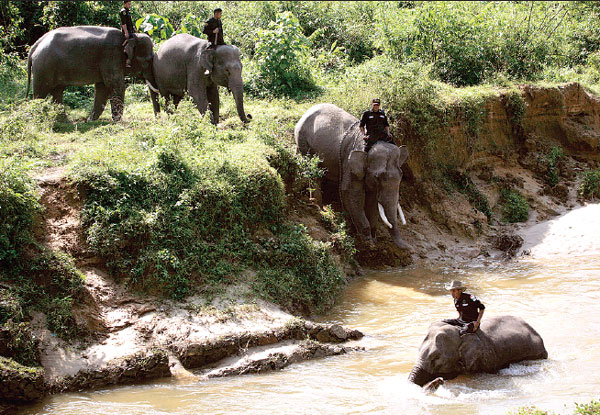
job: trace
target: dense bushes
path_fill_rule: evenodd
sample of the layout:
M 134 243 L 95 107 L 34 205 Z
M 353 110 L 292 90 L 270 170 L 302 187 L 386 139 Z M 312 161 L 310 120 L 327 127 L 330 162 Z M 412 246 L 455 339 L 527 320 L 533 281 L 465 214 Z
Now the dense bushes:
M 158 292 L 180 299 L 200 287 L 205 290 L 243 281 L 268 298 L 283 304 L 308 311 L 319 309 L 329 303 L 341 283 L 340 271 L 333 265 L 330 245 L 313 242 L 304 229 L 287 225 L 284 219 L 285 191 L 281 177 L 269 162 L 282 163 L 284 159 L 260 139 L 262 132 L 244 132 L 236 129 L 218 130 L 208 122 L 207 117 L 200 118 L 191 103 L 185 101 L 169 121 L 135 129 L 133 136 L 121 125 L 108 125 L 95 134 L 112 136 L 108 140 L 79 155 L 71 169 L 75 179 L 86 188 L 88 197 L 84 209 L 84 219 L 88 232 L 88 243 L 96 253 L 107 260 L 107 265 L 124 280 L 142 289 Z M 255 280 L 244 281 L 241 273 L 248 269 L 257 271 Z M 291 175 L 300 176 L 302 165 L 289 165 Z M 289 284 L 295 288 L 285 294 L 279 288 Z M 273 280 L 276 273 L 281 280 Z
M 254 72 L 244 86 L 251 92 L 257 95 L 296 96 L 316 89 L 316 85 L 311 73 L 308 58 L 310 41 L 303 34 L 297 18 L 290 12 L 284 12 L 277 15 L 276 21 L 271 23 L 267 29 L 259 30 L 257 35 L 254 59 L 250 68 L 250 73 Z

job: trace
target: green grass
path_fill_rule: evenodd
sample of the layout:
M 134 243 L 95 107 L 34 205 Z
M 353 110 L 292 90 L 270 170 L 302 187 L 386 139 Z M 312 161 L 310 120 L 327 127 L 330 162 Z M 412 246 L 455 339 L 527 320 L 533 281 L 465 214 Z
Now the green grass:
M 575 415 L 600 415 L 600 401 L 593 400 L 588 403 L 584 404 L 575 403 L 575 408 L 572 414 Z M 523 407 L 516 410 L 509 412 L 510 415 L 559 415 L 552 412 L 541 410 L 535 407 Z

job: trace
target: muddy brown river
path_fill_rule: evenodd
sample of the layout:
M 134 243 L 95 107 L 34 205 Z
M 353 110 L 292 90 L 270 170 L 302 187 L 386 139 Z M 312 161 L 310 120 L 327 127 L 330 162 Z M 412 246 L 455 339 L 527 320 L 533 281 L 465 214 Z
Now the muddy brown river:
M 561 413 L 569 413 L 576 403 L 585 403 L 600 398 L 600 234 L 600 205 L 591 205 L 571 212 L 553 221 L 537 225 L 527 230 L 525 247 L 532 254 L 517 261 L 498 264 L 494 262 L 433 268 L 418 265 L 408 269 L 369 273 L 348 286 L 341 301 L 323 320 L 359 329 L 368 335 L 361 342 L 366 351 L 294 365 L 280 372 L 204 381 L 165 380 L 141 385 L 109 388 L 87 393 L 73 393 L 54 396 L 22 412 L 28 414 L 302 414 L 326 413 L 331 414 L 504 414 L 518 407 L 528 405 Z M 487 374 L 463 376 L 448 382 L 432 395 L 427 395 L 406 380 L 428 326 L 432 321 L 455 316 L 451 297 L 443 286 L 452 279 L 461 279 L 486 305 L 485 318 L 494 315 L 512 314 L 521 316 L 541 334 L 549 354 L 549 360 L 515 364 L 495 375 Z

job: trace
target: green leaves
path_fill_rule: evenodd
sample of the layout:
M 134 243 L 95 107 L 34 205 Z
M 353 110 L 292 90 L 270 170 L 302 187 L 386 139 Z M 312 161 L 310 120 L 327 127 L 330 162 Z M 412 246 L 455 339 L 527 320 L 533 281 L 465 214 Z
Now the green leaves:
M 167 18 L 153 13 L 139 19 L 135 23 L 136 27 L 140 32 L 144 32 L 158 41 L 167 39 L 171 37 L 175 31 L 173 27 Z
M 293 96 L 303 91 L 309 91 L 315 89 L 315 84 L 308 61 L 310 41 L 303 33 L 297 18 L 291 12 L 287 11 L 278 14 L 276 20 L 270 23 L 268 29 L 260 29 L 257 34 L 254 61 L 258 79 L 254 79 L 249 83 L 254 86 L 254 92 L 258 95 L 268 92 L 276 96 Z
M 195 15 L 189 14 L 181 21 L 180 29 L 176 32 L 181 33 L 185 33 L 200 38 L 204 38 L 203 29 L 204 24 L 202 20 Z

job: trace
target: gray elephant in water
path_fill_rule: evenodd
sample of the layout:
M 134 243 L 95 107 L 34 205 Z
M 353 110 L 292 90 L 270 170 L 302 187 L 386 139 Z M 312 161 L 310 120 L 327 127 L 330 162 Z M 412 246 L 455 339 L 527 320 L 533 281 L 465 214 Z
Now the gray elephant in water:
M 495 373 L 499 370 L 519 361 L 529 360 L 546 359 L 548 355 L 541 337 L 534 329 L 521 318 L 513 316 L 501 316 L 484 319 L 477 332 L 460 336 L 458 328 L 442 322 L 437 322 L 432 324 L 419 350 L 418 359 L 409 376 L 410 381 L 421 386 L 439 377 L 447 380 L 452 379 L 463 373 Z
M 389 143 L 377 142 L 367 154 L 364 150 L 362 134 L 359 129 L 357 118 L 332 104 L 318 104 L 307 110 L 295 126 L 295 138 L 298 151 L 304 155 L 318 155 L 326 170 L 325 179 L 338 184 L 343 207 L 349 214 L 359 234 L 369 243 L 374 243 L 378 216 L 384 221 L 395 244 L 401 249 L 410 250 L 409 245 L 401 238 L 398 223 L 398 217 L 403 214 L 399 204 L 399 186 L 403 175 L 401 167 L 408 157 L 408 151 L 405 146 L 399 147 Z
M 112 118 L 115 122 L 122 118 L 125 89 L 125 75 L 129 73 L 141 74 L 149 85 L 155 84 L 152 71 L 153 43 L 146 34 L 138 34 L 134 50 L 134 57 L 130 68 L 125 67 L 126 58 L 122 44 L 124 39 L 120 30 L 114 28 L 91 26 L 60 27 L 43 35 L 30 49 L 27 63 L 28 73 L 27 96 L 29 92 L 31 78 L 33 73 L 33 98 L 44 98 L 50 94 L 55 102 L 62 103 L 64 89 L 69 86 L 95 85 L 95 94 L 94 107 L 88 119 L 97 120 L 104 110 L 107 100 L 111 99 Z
M 213 123 L 217 125 L 219 118 L 219 97 L 218 86 L 224 86 L 232 91 L 235 100 L 238 115 L 242 122 L 248 122 L 251 116 L 244 113 L 242 70 L 242 65 L 238 48 L 231 45 L 220 45 L 207 53 L 209 42 L 187 34 L 178 34 L 162 44 L 154 60 L 153 66 L 154 74 L 160 94 L 165 97 L 167 112 L 170 99 L 172 97 L 176 108 L 186 91 L 192 98 L 200 113 L 204 114 L 207 109 L 211 110 Z M 155 114 L 160 112 L 157 93 L 151 92 Z M 205 73 L 211 61 L 213 68 L 209 75 Z

